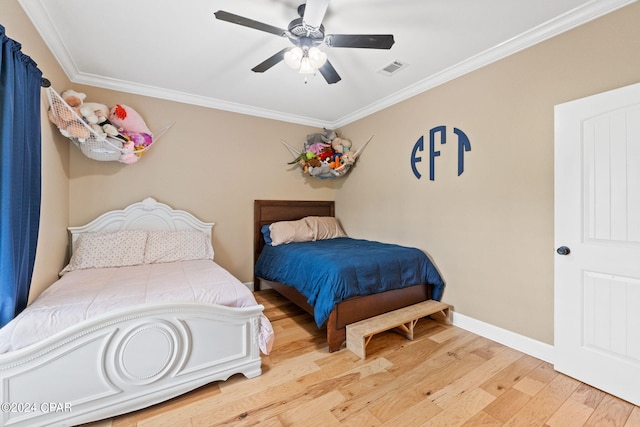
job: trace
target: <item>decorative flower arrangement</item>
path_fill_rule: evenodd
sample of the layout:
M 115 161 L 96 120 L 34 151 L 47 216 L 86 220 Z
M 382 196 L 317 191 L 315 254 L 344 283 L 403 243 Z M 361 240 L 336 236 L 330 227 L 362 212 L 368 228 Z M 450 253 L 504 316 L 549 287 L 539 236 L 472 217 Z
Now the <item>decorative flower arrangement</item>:
M 301 151 L 281 140 L 283 144 L 296 158 L 287 164 L 292 165 L 296 163 L 300 165 L 304 173 L 308 173 L 311 176 L 322 179 L 343 177 L 348 172 L 373 136 L 370 137 L 360 149 L 354 151 L 350 140 L 339 137 L 334 130 L 324 129 L 322 133 L 316 133 L 308 135 Z

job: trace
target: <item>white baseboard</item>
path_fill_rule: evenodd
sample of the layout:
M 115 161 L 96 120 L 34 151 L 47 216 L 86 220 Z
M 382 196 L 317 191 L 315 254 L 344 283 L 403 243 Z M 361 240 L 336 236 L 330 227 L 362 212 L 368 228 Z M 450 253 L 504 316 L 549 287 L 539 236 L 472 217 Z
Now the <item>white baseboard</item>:
M 507 330 L 452 311 L 452 321 L 453 325 L 483 337 L 515 349 L 521 352 L 549 363 L 554 363 L 554 347 L 550 345 Z M 254 282 L 248 282 L 244 284 L 251 290 L 254 290 Z M 271 289 L 268 285 L 262 284 L 261 289 Z
M 504 329 L 472 318 L 452 311 L 452 321 L 453 325 L 499 343 L 515 349 L 521 352 L 537 358 L 549 363 L 554 363 L 554 347 L 550 345 L 527 337 Z

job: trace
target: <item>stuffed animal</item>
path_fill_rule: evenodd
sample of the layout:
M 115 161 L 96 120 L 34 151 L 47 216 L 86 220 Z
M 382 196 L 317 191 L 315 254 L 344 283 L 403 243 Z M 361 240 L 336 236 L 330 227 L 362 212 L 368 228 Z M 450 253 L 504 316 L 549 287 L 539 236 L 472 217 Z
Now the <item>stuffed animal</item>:
M 325 148 L 316 156 L 321 160 L 330 159 L 337 153 L 329 146 Z
M 307 135 L 306 141 L 304 145 L 304 150 L 307 151 L 309 150 L 307 149 L 315 144 L 322 144 L 329 145 L 333 139 L 337 136 L 335 131 L 329 129 L 323 128 L 323 133 L 316 133 Z
M 342 153 L 338 153 L 334 155 L 332 159 L 328 164 L 331 169 L 337 169 L 341 167 L 342 165 L 341 159 Z
M 109 110 L 106 105 L 94 102 L 84 102 L 80 108 L 80 113 L 87 123 L 92 124 L 97 124 L 106 120 L 109 114 Z
M 123 149 L 124 152 L 120 155 L 119 161 L 126 164 L 131 164 L 137 162 L 139 158 L 134 152 L 135 148 L 134 146 L 134 142 L 129 140 L 124 144 Z
M 330 129 L 323 128 L 323 132 L 321 136 L 322 141 L 326 143 L 330 143 L 333 139 L 337 137 L 337 135 L 335 131 Z
M 111 109 L 109 116 L 109 120 L 113 125 L 117 127 L 118 131 L 129 138 L 133 141 L 136 149 L 141 155 L 143 149 L 149 146 L 153 143 L 153 135 L 140 115 L 132 108 L 123 104 L 118 104 Z
M 320 166 L 316 167 L 309 167 L 309 174 L 312 176 L 319 178 L 324 178 L 333 177 L 333 175 L 330 168 L 328 164 L 323 162 Z
M 86 96 L 84 93 L 80 93 L 72 90 L 62 92 L 61 97 L 67 106 L 56 103 L 48 109 L 48 117 L 51 122 L 58 127 L 60 131 L 65 137 L 78 139 L 82 143 L 89 138 L 91 134 L 90 130 L 79 117 L 81 107 Z
M 98 123 L 94 126 L 97 126 L 100 131 L 101 132 L 108 136 L 109 136 L 123 140 L 127 139 L 119 133 L 115 126 L 107 119 Z
M 331 142 L 331 147 L 338 153 L 343 153 L 350 150 L 349 149 L 353 146 L 350 140 L 344 139 L 339 137 L 335 137 Z
M 355 163 L 356 159 L 355 152 L 351 151 L 347 151 L 342 155 L 341 160 L 342 164 L 345 165 L 352 165 Z
M 318 155 L 325 149 L 329 147 L 330 147 L 330 145 L 325 143 L 315 143 L 311 145 L 305 151 L 310 152 L 316 155 Z
M 149 146 L 153 143 L 152 136 L 148 134 L 136 133 L 130 133 L 124 132 L 124 135 L 131 139 L 133 143 L 138 156 L 142 156 L 144 153 L 144 149 Z
M 109 136 L 120 139 L 124 141 L 127 139 L 121 138 L 119 133 L 115 126 L 112 125 L 108 118 L 109 114 L 109 108 L 104 104 L 93 102 L 84 102 L 80 108 L 80 113 L 82 117 L 97 134 L 104 137 Z
M 111 123 L 127 132 L 152 134 L 141 116 L 132 108 L 123 104 L 116 104 L 110 111 L 109 119 Z
M 322 162 L 316 157 L 312 158 L 307 161 L 308 166 L 313 167 L 318 167 L 322 165 Z
M 61 98 L 71 106 L 75 108 L 79 108 L 83 103 L 86 98 L 86 94 L 69 89 L 61 93 Z
M 299 162 L 302 167 L 302 169 L 304 173 L 308 173 L 310 169 L 310 168 L 319 167 L 323 164 L 322 163 L 317 157 L 314 157 L 310 158 L 303 158 L 299 160 Z

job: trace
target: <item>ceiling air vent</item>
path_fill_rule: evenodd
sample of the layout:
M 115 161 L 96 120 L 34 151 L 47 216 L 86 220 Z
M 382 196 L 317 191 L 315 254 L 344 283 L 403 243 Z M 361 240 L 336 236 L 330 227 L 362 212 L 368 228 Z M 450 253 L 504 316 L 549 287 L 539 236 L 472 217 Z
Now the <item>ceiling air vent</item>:
M 377 71 L 379 73 L 386 76 L 390 76 L 394 74 L 402 69 L 407 67 L 409 65 L 396 60 Z

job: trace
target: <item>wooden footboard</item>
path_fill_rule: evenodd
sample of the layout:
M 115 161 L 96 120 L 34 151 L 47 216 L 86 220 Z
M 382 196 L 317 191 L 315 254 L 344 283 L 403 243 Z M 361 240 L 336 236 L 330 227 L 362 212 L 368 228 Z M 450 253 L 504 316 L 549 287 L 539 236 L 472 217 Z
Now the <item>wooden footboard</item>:
M 422 284 L 400 289 L 394 290 L 372 295 L 351 298 L 336 305 L 335 309 L 331 313 L 326 323 L 327 331 L 327 339 L 330 353 L 339 350 L 346 341 L 346 325 L 384 313 L 427 300 L 431 298 L 431 286 Z M 264 284 L 270 287 L 312 315 L 314 310 L 307 302 L 306 298 L 294 288 L 287 285 L 257 278 Z

